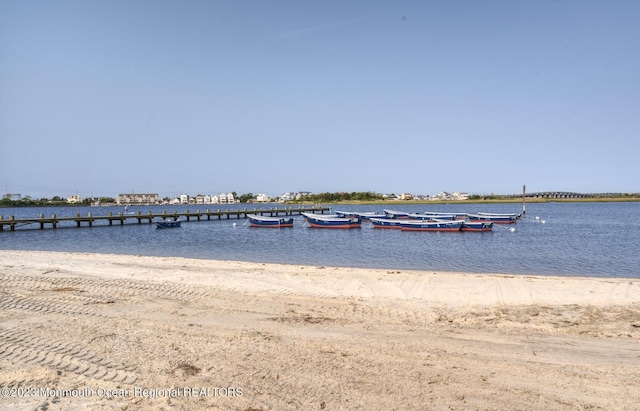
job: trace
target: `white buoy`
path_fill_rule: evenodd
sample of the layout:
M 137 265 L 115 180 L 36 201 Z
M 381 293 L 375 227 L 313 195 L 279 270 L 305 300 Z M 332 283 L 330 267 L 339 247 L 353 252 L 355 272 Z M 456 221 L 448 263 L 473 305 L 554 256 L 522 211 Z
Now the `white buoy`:
M 514 233 L 516 231 L 514 227 L 511 227 L 510 230 L 511 233 Z
M 542 220 L 541 223 L 544 224 L 547 222 L 544 220 Z
M 232 225 L 234 227 L 236 227 L 237 223 L 234 222 Z
M 536 215 L 535 220 L 540 220 L 540 218 L 541 217 L 537 216 Z

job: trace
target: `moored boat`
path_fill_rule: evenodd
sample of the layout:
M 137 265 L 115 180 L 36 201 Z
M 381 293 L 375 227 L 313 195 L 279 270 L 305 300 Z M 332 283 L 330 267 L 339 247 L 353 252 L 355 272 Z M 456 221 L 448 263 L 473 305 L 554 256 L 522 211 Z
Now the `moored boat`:
M 387 218 L 392 218 L 390 219 L 397 218 L 408 218 L 408 212 L 397 211 L 395 210 L 384 209 L 383 211 L 385 212 Z
M 452 216 L 454 220 L 455 219 L 457 220 L 459 219 L 463 220 L 466 219 L 467 213 L 457 212 L 458 213 L 446 212 L 440 212 L 426 211 L 419 214 L 424 215 L 435 215 L 440 216 L 436 218 L 439 218 L 443 216 Z
M 177 228 L 181 226 L 181 221 L 176 219 L 172 220 L 167 219 L 160 221 L 156 221 L 156 228 L 160 229 L 169 228 Z
M 433 214 L 413 213 L 409 213 L 408 216 L 410 219 L 417 220 L 433 221 L 436 220 L 445 220 L 449 221 L 454 220 L 455 216 L 452 214 Z
M 347 218 L 359 218 L 362 220 L 368 220 L 372 218 L 387 218 L 387 215 L 383 213 L 370 212 L 346 211 L 337 211 L 336 209 L 335 213 L 338 217 Z
M 408 221 L 404 221 L 400 223 L 401 230 L 406 231 L 460 231 L 464 222 L 461 220 L 446 221 L 442 220 L 435 221 L 415 220 L 410 220 Z
M 335 213 L 338 217 L 345 218 L 350 218 L 357 217 L 356 212 L 344 211 L 340 211 L 336 210 Z
M 464 220 L 461 229 L 461 231 L 477 232 L 492 231 L 493 222 L 474 221 Z
M 313 228 L 327 228 L 342 229 L 361 228 L 361 219 L 357 218 L 330 217 L 324 216 L 314 216 L 306 215 L 309 226 Z
M 389 229 L 399 229 L 401 228 L 400 224 L 405 220 L 396 219 L 380 218 L 371 218 L 370 221 L 374 228 Z
M 386 218 L 386 214 L 384 213 L 370 212 L 354 212 L 355 216 L 360 218 L 363 220 L 369 220 L 373 218 Z
M 480 213 L 477 214 L 468 214 L 467 216 L 470 221 L 480 221 L 489 223 L 492 222 L 498 224 L 508 224 L 515 223 L 517 219 L 517 214 L 500 214 Z
M 247 215 L 251 227 L 281 228 L 286 227 L 293 227 L 294 221 L 294 217 L 277 217 L 254 215 Z
M 521 214 L 511 213 L 491 213 L 483 212 L 479 212 L 476 214 L 485 216 L 504 217 L 508 217 L 516 219 L 520 218 Z
M 337 218 L 341 217 L 340 215 L 336 214 L 321 214 L 305 212 L 300 213 L 302 214 L 305 219 L 305 220 L 309 218 Z

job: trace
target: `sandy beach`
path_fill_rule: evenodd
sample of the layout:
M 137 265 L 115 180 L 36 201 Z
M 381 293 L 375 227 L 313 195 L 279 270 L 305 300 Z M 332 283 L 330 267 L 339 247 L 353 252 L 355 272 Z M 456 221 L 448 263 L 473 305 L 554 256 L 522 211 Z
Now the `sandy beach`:
M 640 410 L 640 279 L 616 279 L 378 270 L 83 253 L 0 251 L 0 257 L 0 409 L 84 409 L 175 410 L 198 409 L 255 411 L 263 410 Z

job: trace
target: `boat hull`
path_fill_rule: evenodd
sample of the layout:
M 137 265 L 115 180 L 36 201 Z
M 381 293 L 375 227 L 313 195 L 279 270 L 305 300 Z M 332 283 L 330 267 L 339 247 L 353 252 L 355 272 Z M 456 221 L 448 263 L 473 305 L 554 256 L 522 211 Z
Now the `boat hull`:
M 282 228 L 293 227 L 294 221 L 294 217 L 284 218 L 275 217 L 253 216 L 249 216 L 250 227 L 269 228 Z
M 403 221 L 395 219 L 375 218 L 370 219 L 370 220 L 374 228 L 379 229 L 401 229 L 400 223 Z
M 476 222 L 492 223 L 499 224 L 511 224 L 516 223 L 516 217 L 512 216 L 501 216 L 493 215 L 495 216 L 487 215 L 478 215 L 468 214 L 468 220 Z
M 177 228 L 181 227 L 181 221 L 163 221 L 159 222 L 156 222 L 156 228 L 159 229 L 173 228 Z
M 409 213 L 400 211 L 385 209 L 384 210 L 385 214 L 387 218 L 394 219 L 402 218 L 407 219 L 409 218 Z
M 408 221 L 401 223 L 400 227 L 402 231 L 422 231 L 455 232 L 460 231 L 462 227 L 463 222 L 458 220 L 459 221 L 441 221 L 437 222 L 421 221 Z
M 420 220 L 431 221 L 438 220 L 442 220 L 453 221 L 455 218 L 455 216 L 450 214 L 450 215 L 425 214 L 416 214 L 410 213 L 412 214 L 408 214 L 409 219 Z
M 307 216 L 307 222 L 311 228 L 321 228 L 340 229 L 344 229 L 361 228 L 361 220 L 357 218 L 315 218 Z
M 493 222 L 488 222 L 490 223 L 479 221 L 465 221 L 462 226 L 461 231 L 468 232 L 479 232 L 492 231 Z

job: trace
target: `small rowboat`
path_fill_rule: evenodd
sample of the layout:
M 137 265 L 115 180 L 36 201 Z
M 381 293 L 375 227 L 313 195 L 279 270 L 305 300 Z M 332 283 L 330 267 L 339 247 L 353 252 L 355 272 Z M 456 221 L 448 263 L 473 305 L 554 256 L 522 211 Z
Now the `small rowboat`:
M 374 228 L 389 229 L 401 229 L 400 224 L 404 221 L 398 219 L 376 218 L 371 218 L 370 220 Z
M 463 220 L 447 221 L 442 220 L 438 221 L 411 220 L 409 221 L 405 221 L 400 224 L 401 230 L 406 231 L 460 231 L 463 224 Z
M 364 220 L 369 220 L 373 218 L 386 218 L 386 214 L 382 213 L 372 212 L 356 212 L 356 217 L 358 217 Z
M 409 213 L 400 211 L 386 209 L 382 210 L 384 211 L 387 217 L 392 219 L 397 218 L 408 218 Z
M 181 226 L 181 221 L 176 219 L 177 220 L 170 220 L 166 220 L 158 221 L 154 222 L 156 223 L 156 229 L 173 228 L 177 228 Z
M 476 214 L 468 214 L 468 219 L 471 221 L 479 221 L 488 223 L 492 222 L 498 224 L 511 224 L 516 222 L 517 218 L 517 214 L 499 214 L 481 213 Z
M 461 231 L 470 232 L 477 232 L 492 231 L 493 222 L 489 222 L 489 223 L 481 221 L 470 221 L 466 220 L 468 221 L 464 221 L 462 226 Z
M 492 216 L 507 216 L 516 218 L 519 216 L 515 213 L 493 213 L 480 212 L 476 213 L 479 215 Z
M 312 213 L 302 212 L 301 214 L 304 216 L 305 220 L 309 218 L 334 218 L 343 217 L 338 214 L 322 214 Z
M 466 218 L 467 214 L 468 213 L 464 213 L 458 212 L 459 213 L 444 212 L 440 212 L 426 211 L 419 214 L 422 215 L 432 215 L 439 216 L 435 218 L 443 219 L 445 219 L 441 217 L 446 216 L 453 216 L 453 219 L 457 219 L 456 220 L 460 219 L 464 220 Z
M 294 221 L 294 217 L 275 217 L 255 215 L 247 215 L 251 227 L 281 228 L 286 227 L 293 227 Z
M 335 211 L 338 217 L 347 218 L 359 218 L 363 220 L 368 220 L 372 218 L 386 218 L 388 215 L 374 212 L 361 212 L 353 211 L 355 212 L 339 211 Z
M 342 229 L 361 228 L 361 219 L 357 218 L 328 217 L 326 216 L 311 216 L 307 214 L 306 217 L 310 227 L 315 228 L 327 228 Z
M 428 221 L 441 220 L 445 220 L 450 221 L 455 219 L 455 215 L 451 214 L 439 215 L 441 214 L 428 214 L 418 213 L 420 214 L 409 213 L 408 216 L 410 219 L 417 220 L 424 220 Z

